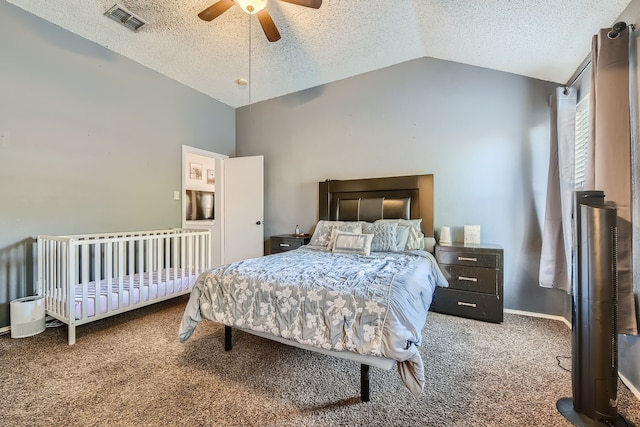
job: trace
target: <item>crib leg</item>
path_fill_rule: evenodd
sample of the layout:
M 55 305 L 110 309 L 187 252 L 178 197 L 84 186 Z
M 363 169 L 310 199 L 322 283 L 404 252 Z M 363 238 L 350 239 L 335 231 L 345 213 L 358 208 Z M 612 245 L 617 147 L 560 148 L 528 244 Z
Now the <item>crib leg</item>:
M 68 345 L 72 345 L 75 344 L 76 340 L 76 334 L 75 325 L 68 325 L 67 329 L 68 331 Z
M 224 345 L 225 351 L 229 351 L 232 350 L 233 345 L 232 344 L 232 327 L 230 326 L 225 325 L 225 341 Z
M 364 403 L 370 401 L 370 366 L 365 364 L 361 364 L 361 399 Z

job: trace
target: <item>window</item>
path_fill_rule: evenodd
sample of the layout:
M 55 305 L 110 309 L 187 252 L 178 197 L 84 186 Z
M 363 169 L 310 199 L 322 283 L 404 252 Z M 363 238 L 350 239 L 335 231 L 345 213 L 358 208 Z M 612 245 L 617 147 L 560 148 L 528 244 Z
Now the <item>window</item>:
M 575 189 L 580 190 L 584 189 L 586 174 L 587 152 L 589 133 L 589 104 L 590 98 L 588 93 L 576 106 L 575 129 L 575 163 L 574 167 L 575 183 Z

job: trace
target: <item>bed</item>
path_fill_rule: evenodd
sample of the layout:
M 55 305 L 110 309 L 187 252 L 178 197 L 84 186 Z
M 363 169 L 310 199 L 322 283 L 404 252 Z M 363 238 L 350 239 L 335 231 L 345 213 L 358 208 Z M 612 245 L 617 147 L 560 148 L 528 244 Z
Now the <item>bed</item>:
M 205 319 L 225 324 L 225 350 L 232 349 L 232 329 L 238 329 L 287 344 L 333 356 L 356 361 L 361 364 L 361 400 L 369 401 L 370 365 L 388 370 L 396 366 L 401 378 L 408 390 L 418 396 L 424 388 L 424 367 L 418 348 L 421 344 L 422 331 L 436 286 L 448 286 L 430 250 L 433 244 L 433 175 L 415 175 L 399 177 L 319 182 L 319 219 L 309 244 L 295 250 L 237 262 L 203 273 L 194 286 L 179 329 L 179 338 L 183 343 L 190 337 L 198 323 Z
M 68 344 L 73 345 L 76 340 L 76 327 L 93 321 L 189 293 L 201 273 L 211 268 L 211 254 L 210 231 L 191 229 L 169 229 L 134 232 L 107 233 L 61 236 L 38 235 L 38 273 L 37 277 L 38 295 L 44 296 L 46 314 L 66 324 L 68 333 Z

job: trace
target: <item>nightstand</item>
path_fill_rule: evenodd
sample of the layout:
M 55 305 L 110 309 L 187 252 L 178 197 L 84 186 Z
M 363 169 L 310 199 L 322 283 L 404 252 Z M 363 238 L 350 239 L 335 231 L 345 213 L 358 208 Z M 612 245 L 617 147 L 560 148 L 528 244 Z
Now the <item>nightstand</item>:
M 298 248 L 309 243 L 311 239 L 310 235 L 295 236 L 291 234 L 286 234 L 282 235 L 270 236 L 270 254 L 274 254 L 291 250 Z
M 448 244 L 443 243 L 436 245 L 435 256 L 442 271 L 449 283 L 449 288 L 437 288 L 434 297 L 434 311 L 449 314 L 497 323 L 501 323 L 503 319 L 503 250 L 500 246 L 487 244 L 475 245 L 466 245 L 462 243 L 454 243 Z

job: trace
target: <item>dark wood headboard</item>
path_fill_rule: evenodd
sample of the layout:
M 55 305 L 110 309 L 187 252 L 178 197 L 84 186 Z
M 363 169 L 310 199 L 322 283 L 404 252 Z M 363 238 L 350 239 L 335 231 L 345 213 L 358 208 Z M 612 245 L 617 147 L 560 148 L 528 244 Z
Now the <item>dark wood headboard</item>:
M 319 183 L 319 220 L 356 220 L 371 221 L 384 218 L 400 218 L 415 219 L 422 218 L 421 228 L 424 235 L 430 237 L 434 237 L 433 180 L 433 174 L 393 177 L 348 180 L 327 180 Z

